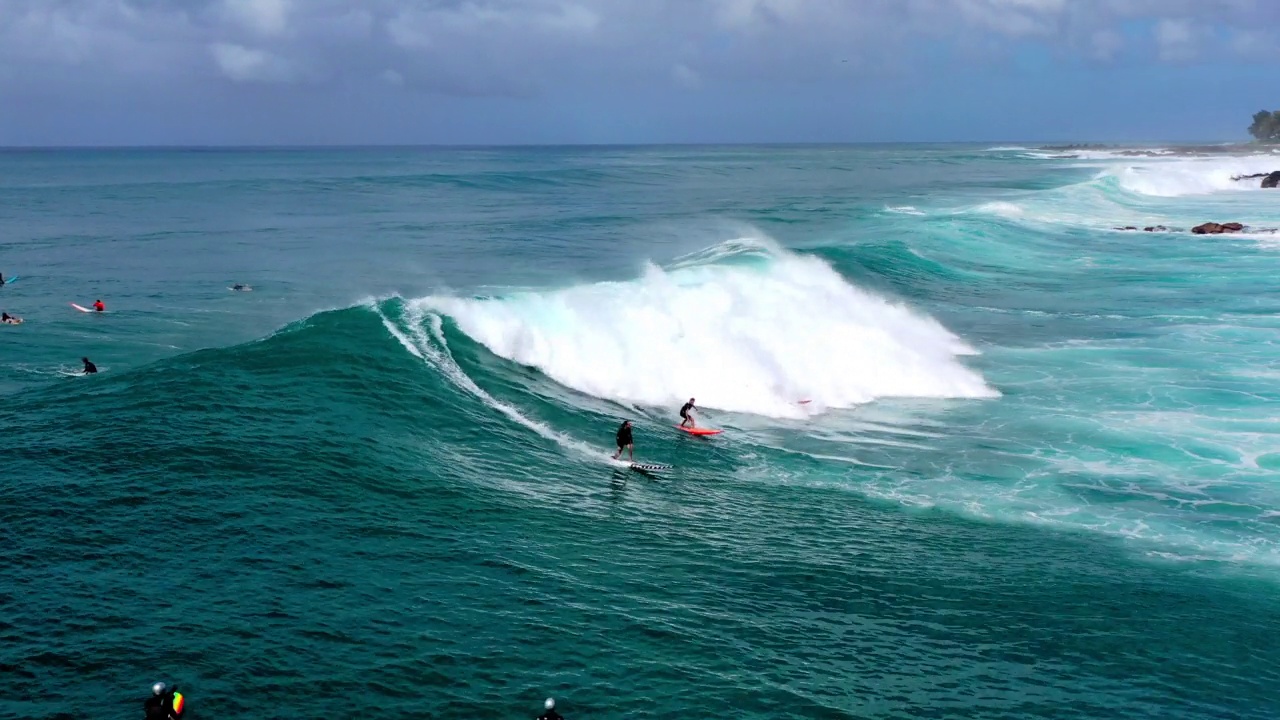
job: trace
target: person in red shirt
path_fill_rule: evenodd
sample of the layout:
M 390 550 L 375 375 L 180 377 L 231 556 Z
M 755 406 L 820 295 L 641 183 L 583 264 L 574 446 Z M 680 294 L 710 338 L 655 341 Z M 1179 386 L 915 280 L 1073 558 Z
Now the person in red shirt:
M 105 312 L 105 305 L 101 299 L 98 299 L 93 305 L 94 310 L 98 312 Z

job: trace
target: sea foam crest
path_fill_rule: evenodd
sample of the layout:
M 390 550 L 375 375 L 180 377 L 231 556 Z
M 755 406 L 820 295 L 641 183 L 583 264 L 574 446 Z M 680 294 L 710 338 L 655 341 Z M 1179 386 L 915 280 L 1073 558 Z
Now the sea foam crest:
M 795 417 L 818 407 L 847 407 L 885 397 L 978 398 L 999 395 L 957 358 L 975 351 L 933 319 L 851 285 L 822 260 L 783 251 L 764 241 L 737 240 L 718 246 L 735 248 L 734 252 L 702 252 L 697 262 L 647 267 L 642 276 L 632 281 L 585 284 L 562 289 L 488 298 L 427 297 L 413 302 L 416 307 L 450 316 L 460 329 L 500 357 L 537 369 L 563 385 L 600 398 L 642 406 L 674 406 L 694 395 L 706 407 L 777 417 Z M 759 262 L 734 262 L 734 255 L 750 251 Z
M 1217 192 L 1259 190 L 1262 180 L 1255 178 L 1236 180 L 1234 178 L 1280 170 L 1280 157 L 1256 155 L 1252 156 L 1169 160 L 1154 160 L 1150 162 L 1121 165 L 1106 170 L 1103 174 L 1115 176 L 1124 189 L 1144 195 L 1164 197 L 1174 197 L 1209 194 Z

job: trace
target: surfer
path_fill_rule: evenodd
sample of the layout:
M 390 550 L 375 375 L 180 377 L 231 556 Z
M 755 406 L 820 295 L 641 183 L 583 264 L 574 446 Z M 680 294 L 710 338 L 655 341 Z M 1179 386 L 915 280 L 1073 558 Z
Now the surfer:
M 6 281 L 5 280 L 2 273 L 0 273 L 0 286 L 4 285 Z
M 83 371 L 85 375 L 98 373 L 98 371 L 95 364 L 90 361 L 87 357 L 83 357 L 82 361 L 84 365 L 84 371 Z
M 682 420 L 681 427 L 685 427 L 687 422 L 687 427 L 693 428 L 697 426 L 694 420 L 693 411 L 695 408 L 695 398 L 690 398 L 688 402 L 682 406 L 679 413 Z
M 624 420 L 616 434 L 617 451 L 612 459 L 619 459 L 624 449 L 628 450 L 630 454 L 630 459 L 634 461 L 634 452 L 632 431 L 632 427 L 629 420 Z
M 7 312 L 0 313 L 0 322 L 7 324 L 16 325 L 22 323 L 22 319 L 8 314 Z
M 565 720 L 555 709 L 555 701 L 553 698 L 549 698 L 544 702 L 545 712 L 536 719 L 539 720 Z
M 233 290 L 238 291 L 250 291 L 252 288 L 248 286 L 241 283 L 236 283 L 232 288 Z
M 93 309 L 97 312 L 105 312 L 105 305 L 101 299 L 98 299 L 93 305 Z
M 176 686 L 172 688 L 167 687 L 164 682 L 157 682 L 152 687 L 152 695 L 144 702 L 145 716 L 146 720 L 177 720 L 183 716 L 185 700 L 181 693 L 177 692 Z

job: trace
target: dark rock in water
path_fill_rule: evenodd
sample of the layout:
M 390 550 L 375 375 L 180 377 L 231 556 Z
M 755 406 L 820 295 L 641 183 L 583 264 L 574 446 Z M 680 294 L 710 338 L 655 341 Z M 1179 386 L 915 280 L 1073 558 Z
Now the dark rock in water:
M 1144 227 L 1142 231 L 1149 232 L 1168 232 L 1168 227 L 1161 225 L 1153 226 Z
M 1231 222 L 1223 224 L 1208 222 L 1193 228 L 1191 233 L 1198 234 L 1214 234 L 1233 233 L 1242 231 L 1244 227 L 1241 223 Z
M 1280 187 L 1280 170 L 1268 173 L 1257 173 L 1245 175 L 1232 176 L 1232 181 L 1238 181 L 1262 178 L 1261 187 L 1267 189 Z

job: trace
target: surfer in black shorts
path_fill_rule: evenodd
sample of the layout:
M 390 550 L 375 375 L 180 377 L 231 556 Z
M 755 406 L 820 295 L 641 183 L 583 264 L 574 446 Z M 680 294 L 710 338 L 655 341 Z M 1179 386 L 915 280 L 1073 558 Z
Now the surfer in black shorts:
M 627 420 L 621 424 L 616 435 L 617 451 L 613 457 L 615 460 L 619 458 L 624 449 L 628 450 L 630 454 L 630 459 L 634 461 L 634 451 L 631 421 Z
M 682 419 L 681 426 L 684 427 L 686 426 L 692 428 L 696 426 L 692 412 L 695 408 L 695 398 L 690 398 L 688 402 L 680 409 L 680 416 Z

